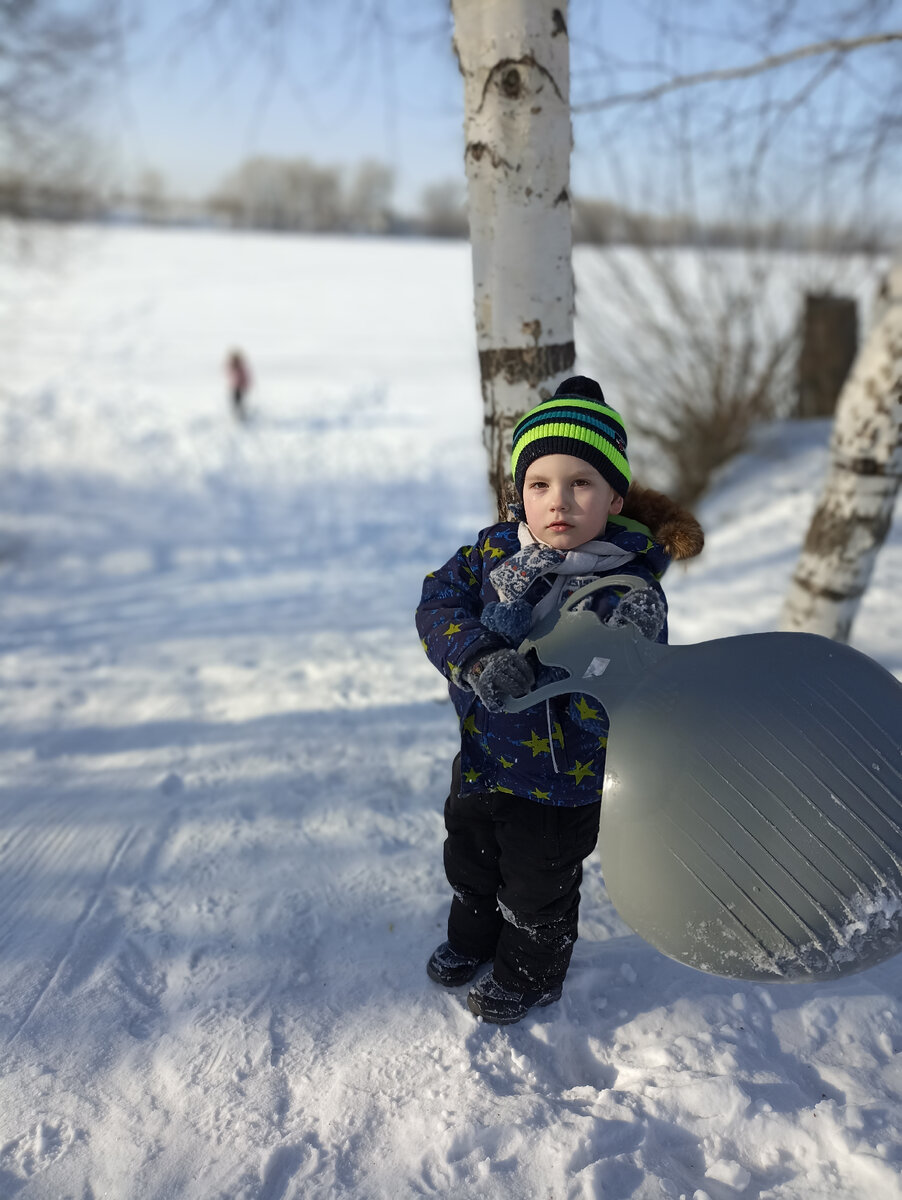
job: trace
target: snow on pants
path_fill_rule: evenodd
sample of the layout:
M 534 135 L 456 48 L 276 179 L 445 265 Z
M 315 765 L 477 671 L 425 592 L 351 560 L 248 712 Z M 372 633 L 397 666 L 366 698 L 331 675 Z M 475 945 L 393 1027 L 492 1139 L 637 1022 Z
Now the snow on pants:
M 545 805 L 526 798 L 493 791 L 460 795 L 459 755 L 453 765 L 451 790 L 445 805 L 446 840 L 444 846 L 445 872 L 454 892 L 448 923 L 448 941 L 460 953 L 494 960 L 494 976 L 503 986 L 520 991 L 546 988 L 564 981 L 577 935 L 582 863 L 597 845 L 601 802 L 573 808 Z

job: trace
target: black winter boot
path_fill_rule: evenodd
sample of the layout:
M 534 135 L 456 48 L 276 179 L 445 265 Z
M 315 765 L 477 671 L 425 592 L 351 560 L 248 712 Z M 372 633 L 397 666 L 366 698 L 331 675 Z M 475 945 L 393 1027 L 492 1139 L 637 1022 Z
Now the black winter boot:
M 506 988 L 495 980 L 492 972 L 484 976 L 470 992 L 467 1001 L 469 1009 L 488 1023 L 507 1024 L 515 1023 L 522 1019 L 532 1007 L 542 1007 L 559 1000 L 562 994 L 562 984 L 555 984 L 546 989 L 529 990 L 521 992 Z
M 451 947 L 450 943 L 446 941 L 436 948 L 428 961 L 426 969 L 430 978 L 445 987 L 456 987 L 468 982 L 473 978 L 481 964 L 490 959 L 461 955 Z

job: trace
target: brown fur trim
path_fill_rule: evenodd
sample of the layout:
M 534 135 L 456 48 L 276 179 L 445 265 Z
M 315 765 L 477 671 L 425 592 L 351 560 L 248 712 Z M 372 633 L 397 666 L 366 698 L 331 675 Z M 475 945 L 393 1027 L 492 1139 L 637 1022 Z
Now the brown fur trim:
M 647 526 L 656 540 L 674 561 L 691 558 L 699 554 L 704 546 L 704 534 L 700 525 L 693 515 L 664 494 L 633 482 L 630 487 L 621 514 Z

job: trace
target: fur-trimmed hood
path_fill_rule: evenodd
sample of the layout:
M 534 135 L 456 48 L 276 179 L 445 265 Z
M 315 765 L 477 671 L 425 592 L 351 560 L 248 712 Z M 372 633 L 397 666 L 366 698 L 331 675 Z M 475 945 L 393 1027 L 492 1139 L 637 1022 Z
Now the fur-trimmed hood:
M 699 523 L 691 513 L 661 492 L 633 483 L 629 489 L 622 512 L 623 516 L 639 522 L 647 527 L 655 541 L 660 544 L 671 560 L 676 561 L 688 559 L 697 556 L 704 546 L 704 533 Z

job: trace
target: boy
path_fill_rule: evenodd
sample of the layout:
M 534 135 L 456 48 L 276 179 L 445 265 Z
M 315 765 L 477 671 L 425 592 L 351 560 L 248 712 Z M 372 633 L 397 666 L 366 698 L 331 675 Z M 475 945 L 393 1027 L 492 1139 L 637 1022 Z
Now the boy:
M 597 843 L 608 719 L 593 697 L 567 694 L 516 714 L 503 711 L 505 698 L 525 696 L 546 668 L 515 650 L 537 618 L 558 608 L 579 586 L 608 573 L 637 574 L 652 586 L 622 597 L 616 587 L 601 589 L 587 600 L 603 622 L 635 625 L 650 639 L 666 642 L 666 599 L 658 581 L 672 557 L 687 557 L 701 550 L 702 534 L 694 519 L 657 493 L 639 491 L 639 511 L 659 532 L 657 541 L 643 522 L 621 514 L 630 484 L 626 429 L 594 380 L 576 376 L 561 384 L 554 396 L 528 411 L 513 430 L 511 470 L 525 518 L 489 526 L 425 581 L 416 621 L 428 657 L 445 676 L 460 720 L 461 743 L 445 808 L 445 870 L 453 891 L 446 941 L 433 952 L 426 969 L 432 980 L 451 988 L 471 981 L 484 961 L 494 965 L 468 994 L 468 1008 L 486 1021 L 507 1025 L 560 997 L 577 932 L 582 863 Z

